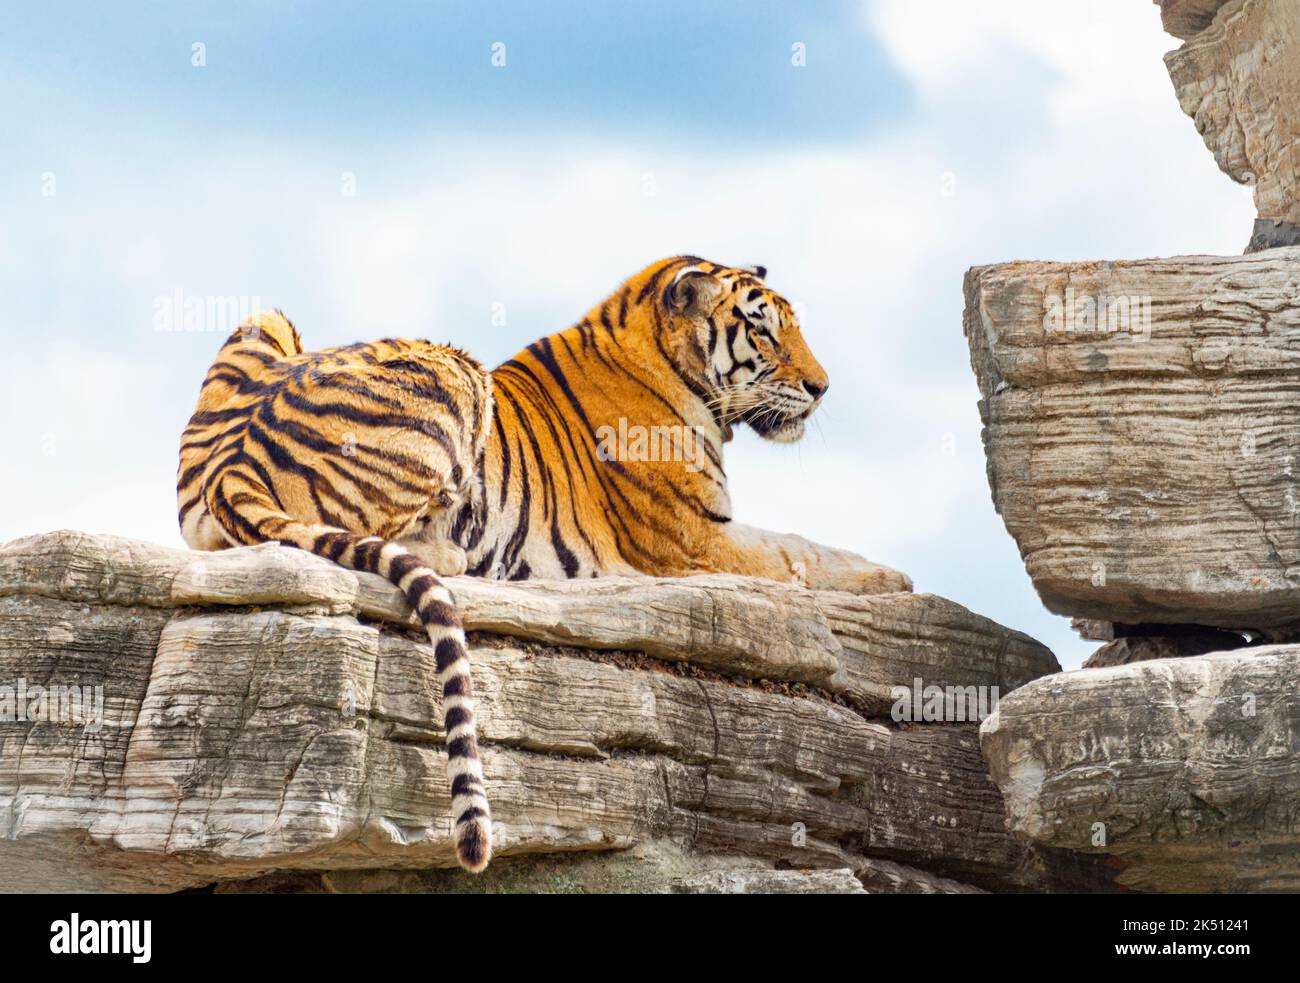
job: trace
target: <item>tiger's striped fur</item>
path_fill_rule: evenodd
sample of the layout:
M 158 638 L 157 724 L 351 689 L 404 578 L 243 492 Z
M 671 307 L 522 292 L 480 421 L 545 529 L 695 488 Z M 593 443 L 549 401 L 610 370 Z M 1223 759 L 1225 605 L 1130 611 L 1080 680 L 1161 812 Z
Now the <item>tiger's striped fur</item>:
M 464 633 L 451 596 L 437 576 L 464 573 L 465 553 L 448 540 L 451 521 L 462 505 L 472 507 L 481 497 L 482 462 L 491 414 L 491 377 L 463 352 L 423 342 L 390 340 L 305 354 L 293 324 L 279 313 L 257 315 L 231 335 L 205 379 L 195 413 L 182 437 L 178 486 L 181 531 L 190 545 L 203 550 L 276 541 L 318 554 L 351 569 L 379 574 L 402 590 L 433 643 L 443 702 L 457 856 L 463 867 L 476 872 L 486 867 L 491 855 L 491 822 L 477 746 L 472 683 Z
M 630 278 L 572 327 L 536 341 L 494 370 L 495 413 L 484 464 L 485 499 L 477 508 L 463 507 L 453 526 L 452 537 L 466 549 L 471 574 L 511 579 L 600 576 L 614 574 L 685 575 L 702 572 L 730 572 L 862 593 L 912 589 L 906 576 L 845 551 L 733 522 L 722 448 L 742 422 L 773 442 L 796 441 L 829 385 L 827 375 L 809 349 L 791 303 L 765 285 L 765 269 L 728 267 L 690 255 L 658 261 Z M 602 459 L 600 433 L 622 422 L 646 429 L 690 430 L 697 440 L 698 468 L 679 460 Z M 789 482 L 782 470 L 772 480 Z
M 513 578 L 728 572 L 864 593 L 911 590 L 908 577 L 845 551 L 732 522 L 722 447 L 741 422 L 774 441 L 796 441 L 828 386 L 828 377 L 807 346 L 791 304 L 764 285 L 765 270 L 727 267 L 687 255 L 654 263 L 630 279 L 573 326 L 533 343 L 487 375 L 463 353 L 422 342 L 386 341 L 305 354 L 293 325 L 280 314 L 256 316 L 226 343 L 203 385 L 198 408 L 183 438 L 178 486 L 182 532 L 191 546 L 205 550 L 275 539 L 386 577 L 404 591 L 434 641 L 443 685 L 458 853 L 464 866 L 481 870 L 490 852 L 490 823 L 474 729 L 472 693 L 462 628 L 438 573 Z M 622 424 L 695 434 L 698 468 L 679 459 L 628 459 L 603 453 L 601 432 Z

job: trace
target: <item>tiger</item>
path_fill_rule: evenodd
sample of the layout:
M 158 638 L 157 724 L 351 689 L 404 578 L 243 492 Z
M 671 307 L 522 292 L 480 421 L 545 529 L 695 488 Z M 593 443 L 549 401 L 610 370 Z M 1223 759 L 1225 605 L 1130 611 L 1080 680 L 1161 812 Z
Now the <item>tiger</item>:
M 728 267 L 685 254 L 658 261 L 631 277 L 572 326 L 534 342 L 488 373 L 459 348 L 392 339 L 306 353 L 294 324 L 280 312 L 259 313 L 237 328 L 223 346 L 201 387 L 198 406 L 182 437 L 178 481 L 179 522 L 185 542 L 206 551 L 272 541 L 310 551 L 349 568 L 385 577 L 403 592 L 433 643 L 443 698 L 457 859 L 466 870 L 483 871 L 491 856 L 491 818 L 478 751 L 472 685 L 463 626 L 442 577 L 463 574 L 507 580 L 729 573 L 865 594 L 911 591 L 910 577 L 856 554 L 733 522 L 722 451 L 742 423 L 770 442 L 796 442 L 830 386 L 827 373 L 810 352 L 791 303 L 767 287 L 763 267 Z

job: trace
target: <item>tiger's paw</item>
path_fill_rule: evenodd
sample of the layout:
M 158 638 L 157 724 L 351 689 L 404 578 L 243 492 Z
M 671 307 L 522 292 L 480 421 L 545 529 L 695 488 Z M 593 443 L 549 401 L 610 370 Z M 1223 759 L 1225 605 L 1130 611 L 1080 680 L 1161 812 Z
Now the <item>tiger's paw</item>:
M 913 591 L 913 583 L 910 577 L 904 573 L 882 565 L 867 563 L 865 568 L 859 572 L 852 592 L 862 594 L 880 594 Z
M 440 577 L 453 577 L 463 575 L 468 567 L 467 556 L 464 550 L 454 543 L 444 542 L 409 541 L 401 543 L 424 564 L 430 568 Z
M 829 557 L 821 557 L 808 564 L 808 569 L 803 572 L 803 585 L 813 589 L 840 591 L 857 594 L 870 595 L 913 591 L 913 583 L 909 576 L 892 568 L 871 562 L 852 553 L 839 553 Z M 803 567 L 803 563 L 796 563 L 791 566 Z

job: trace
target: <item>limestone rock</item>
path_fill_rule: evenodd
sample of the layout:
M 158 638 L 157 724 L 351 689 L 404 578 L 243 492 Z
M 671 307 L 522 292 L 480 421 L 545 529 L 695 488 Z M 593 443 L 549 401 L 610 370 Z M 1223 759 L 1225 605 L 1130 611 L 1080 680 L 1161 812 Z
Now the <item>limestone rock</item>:
M 1153 0 L 1160 8 L 1162 23 L 1165 31 L 1181 39 L 1187 39 L 1199 33 L 1211 24 L 1218 10 L 1232 0 Z
M 1240 258 L 1198 256 L 1123 262 L 1071 263 L 1021 262 L 974 268 L 967 273 L 965 329 L 980 390 L 988 475 L 995 503 L 1045 604 L 1054 612 L 1107 622 L 1199 624 L 1234 629 L 1280 628 L 1300 621 L 1300 461 L 1300 401 L 1294 397 L 1300 368 L 1300 249 L 1281 249 Z
M 1192 119 L 1221 169 L 1237 182 L 1253 186 L 1258 215 L 1253 246 L 1259 248 L 1296 243 L 1295 233 L 1300 226 L 1300 4 L 1270 0 L 1232 0 L 1224 5 L 1205 0 L 1161 4 L 1166 28 L 1188 40 L 1165 57 L 1179 104 Z
M 1071 618 L 1071 628 L 1078 634 L 1081 639 L 1108 642 L 1115 638 L 1115 626 L 1112 622 L 1080 618 Z
M 1007 629 L 946 599 L 926 594 L 857 595 L 811 591 L 789 584 L 723 575 L 680 578 L 608 578 L 592 581 L 501 582 L 468 577 L 447 578 L 467 628 L 551 644 L 640 652 L 659 659 L 823 688 L 883 716 L 893 704 L 892 689 L 922 679 L 926 685 L 998 687 L 1001 693 L 1060 668 L 1051 651 L 1025 634 Z M 64 531 L 20 539 L 0 547 L 0 596 L 23 594 L 149 607 L 273 605 L 303 613 L 350 614 L 393 625 L 419 627 L 401 593 L 380 577 L 348 571 L 319 557 L 274 545 L 206 553 L 168 549 L 109 536 Z
M 1250 253 L 1286 246 L 1300 245 L 1300 223 L 1256 218 L 1245 252 Z
M 1005 832 L 1002 803 L 980 757 L 974 724 L 929 724 L 900 729 L 878 719 L 888 685 L 912 681 L 1013 687 L 1058 667 L 1045 648 L 942 599 L 906 594 L 859 598 L 740 578 L 505 584 L 458 578 L 449 581 L 470 629 L 484 762 L 494 813 L 497 859 L 486 881 L 446 870 L 447 890 L 519 884 L 559 856 L 587 854 L 594 866 L 573 884 L 613 884 L 634 850 L 677 851 L 688 860 L 626 884 L 631 889 L 850 887 L 843 873 L 792 876 L 790 870 L 863 871 L 887 861 L 893 874 L 872 873 L 876 885 L 941 890 L 968 886 L 1023 890 L 1108 886 L 1110 875 L 1090 859 L 1024 846 Z M 57 533 L 0 546 L 0 679 L 47 688 L 101 686 L 102 712 L 93 728 L 56 713 L 0 721 L 0 866 L 4 890 L 170 890 L 267 877 L 346 878 L 348 871 L 421 872 L 453 867 L 439 702 L 431 650 L 392 588 L 300 552 L 273 546 L 202 555 L 79 533 Z
M 1300 891 L 1300 691 L 1300 646 L 1267 646 L 1243 651 L 1077 671 L 1037 680 L 1007 697 L 981 727 L 982 748 L 1006 803 L 1011 829 L 1035 843 L 1113 856 L 1121 869 L 1118 883 L 1137 890 L 1171 892 Z
M 693 894 L 868 894 L 850 868 L 831 870 L 807 871 L 757 869 L 753 871 L 713 872 L 694 876 L 674 886 L 674 893 Z
M 344 893 L 421 894 L 498 893 L 558 894 L 617 893 L 732 893 L 867 894 L 860 874 L 849 868 L 783 869 L 757 865 L 753 858 L 694 854 L 670 843 L 657 841 L 620 852 L 535 855 L 500 859 L 479 877 L 467 877 L 454 870 L 344 870 L 317 872 L 284 872 L 214 885 L 216 894 Z M 976 889 L 913 871 L 916 884 L 935 882 L 953 893 L 970 893 Z
M 1216 629 L 1192 627 L 1180 633 L 1164 633 L 1121 636 L 1110 641 L 1098 648 L 1083 664 L 1083 668 L 1098 668 L 1166 658 L 1179 658 L 1242 648 L 1249 644 L 1241 635 Z
M 877 894 L 976 894 L 985 892 L 965 884 L 878 858 L 865 858 L 855 874 L 868 893 Z
M 528 893 L 557 894 L 592 893 L 763 893 L 981 894 L 986 892 L 972 886 L 879 858 L 858 858 L 858 868 L 785 870 L 756 866 L 752 858 L 694 854 L 660 841 L 616 853 L 535 855 L 498 860 L 480 877 L 467 878 L 452 870 L 351 870 L 320 872 L 284 872 L 213 885 L 216 894 L 345 893 L 426 894 L 469 893 Z

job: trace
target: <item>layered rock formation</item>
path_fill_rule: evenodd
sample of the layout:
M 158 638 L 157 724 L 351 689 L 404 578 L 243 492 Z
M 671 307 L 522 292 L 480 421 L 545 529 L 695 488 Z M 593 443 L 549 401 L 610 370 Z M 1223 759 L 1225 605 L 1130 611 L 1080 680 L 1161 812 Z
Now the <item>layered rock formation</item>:
M 1129 262 L 1061 263 L 1023 262 L 974 268 L 967 274 L 965 330 L 980 391 L 988 474 L 994 501 L 1046 606 L 1073 617 L 1083 636 L 1106 641 L 1081 670 L 1038 679 L 1005 698 L 981 728 L 982 747 L 1005 800 L 1011 829 L 1026 842 L 1110 857 L 1123 887 L 1146 891 L 1300 891 L 1300 645 L 1258 645 L 1300 637 L 1300 471 L 1300 248 L 1269 248 L 1296 241 L 1300 56 L 1300 6 L 1264 0 L 1159 0 L 1166 28 L 1187 42 L 1166 58 L 1178 97 L 1225 173 L 1254 186 L 1260 221 L 1247 258 L 1190 256 Z
M 1012 829 L 1034 843 L 1114 855 L 1122 865 L 1118 883 L 1138 891 L 1300 891 L 1300 647 L 1290 645 L 1073 672 L 1037 680 L 1006 698 L 983 726 L 983 743 L 996 780 L 1006 796 Z
M 0 549 L 0 683 L 22 681 L 29 710 L 0 723 L 0 862 L 5 890 L 170 890 L 252 879 L 247 890 L 835 890 L 856 886 L 874 891 L 1035 890 L 1108 886 L 1110 873 L 1090 858 L 1021 844 L 1006 831 L 1002 799 L 981 760 L 975 723 L 897 726 L 886 716 L 893 685 L 998 687 L 1002 694 L 1059 667 L 1044 646 L 940 598 L 908 594 L 856 597 L 734 577 L 509 584 L 461 578 L 449 580 L 469 629 L 498 854 L 488 874 L 477 880 L 453 868 L 440 718 L 432 655 L 399 594 L 386 582 L 277 545 L 204 555 L 78 532 L 24 538 Z M 68 686 L 102 688 L 101 723 L 84 727 L 48 708 L 32 717 L 32 686 L 51 693 Z
M 1239 183 L 1253 186 L 1258 216 L 1248 251 L 1300 243 L 1300 194 L 1296 194 L 1300 175 L 1300 4 L 1270 0 L 1158 0 L 1166 29 L 1186 42 L 1165 58 L 1180 106 L 1192 118 L 1221 169 Z
M 980 391 L 988 474 L 994 501 L 1045 604 L 1055 612 L 1104 621 L 1193 624 L 1286 633 L 1300 623 L 1300 460 L 1300 250 L 1292 247 L 1240 258 L 1199 256 L 1125 262 L 1067 263 L 1019 262 L 971 269 L 966 278 L 965 330 Z

